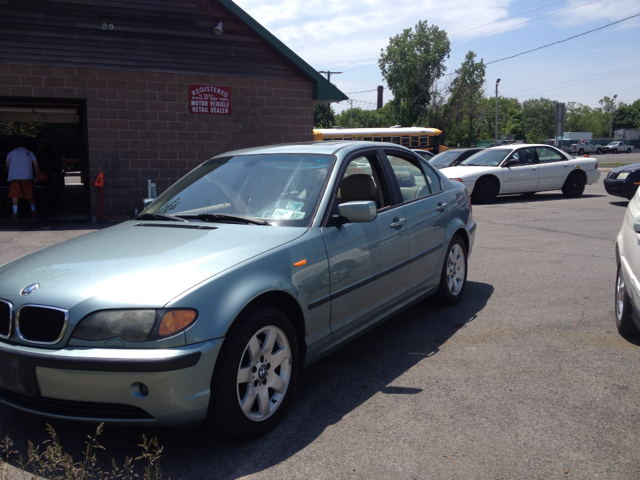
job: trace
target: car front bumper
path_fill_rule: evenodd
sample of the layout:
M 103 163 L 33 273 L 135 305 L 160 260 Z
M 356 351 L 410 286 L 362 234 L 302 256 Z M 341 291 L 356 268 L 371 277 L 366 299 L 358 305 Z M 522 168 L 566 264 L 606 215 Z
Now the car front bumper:
M 606 177 L 603 181 L 606 190 L 608 194 L 621 197 L 628 199 L 632 198 L 638 188 L 639 184 L 635 183 L 632 181 L 625 179 L 626 180 L 606 179 Z
M 124 425 L 143 424 L 165 426 L 197 423 L 205 418 L 209 402 L 211 375 L 223 339 L 219 339 L 172 349 L 120 349 L 68 347 L 62 350 L 48 350 L 0 343 L 0 401 L 22 410 L 51 417 Z

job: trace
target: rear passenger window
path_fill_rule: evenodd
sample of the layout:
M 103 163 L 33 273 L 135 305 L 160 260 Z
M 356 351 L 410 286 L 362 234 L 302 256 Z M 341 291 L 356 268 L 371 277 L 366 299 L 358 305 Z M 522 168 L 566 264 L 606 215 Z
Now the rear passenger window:
M 427 179 L 419 168 L 412 163 L 402 158 L 387 154 L 390 163 L 400 188 L 403 203 L 429 195 L 431 192 L 429 188 Z
M 543 147 L 535 147 L 536 152 L 538 156 L 539 163 L 546 163 L 555 162 L 559 161 L 566 160 L 566 158 L 562 157 L 559 153 L 549 148 Z

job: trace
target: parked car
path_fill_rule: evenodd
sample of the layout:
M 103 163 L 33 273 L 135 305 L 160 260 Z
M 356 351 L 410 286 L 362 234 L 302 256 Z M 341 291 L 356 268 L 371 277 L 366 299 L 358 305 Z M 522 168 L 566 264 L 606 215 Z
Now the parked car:
M 540 191 L 561 190 L 566 197 L 578 197 L 582 195 L 586 184 L 592 184 L 600 178 L 597 160 L 593 158 L 576 158 L 548 145 L 528 144 L 513 145 L 488 148 L 473 155 L 459 165 L 442 169 L 441 172 L 449 178 L 464 184 L 475 203 L 492 203 L 498 195 L 509 194 L 530 194 Z
M 480 151 L 484 150 L 484 148 L 465 148 L 461 149 L 450 150 L 442 152 L 436 155 L 431 159 L 429 161 L 431 165 L 439 169 L 457 165 L 461 163 L 472 155 Z
M 352 142 L 318 142 L 247 149 L 219 155 L 197 167 L 162 194 L 135 219 L 19 258 L 0 268 L 0 401 L 22 410 L 62 418 L 132 425 L 177 425 L 204 422 L 229 436 L 252 439 L 272 428 L 284 417 L 299 370 L 422 298 L 434 294 L 443 304 L 453 304 L 461 300 L 466 286 L 467 259 L 473 248 L 476 226 L 464 185 L 447 179 L 410 150 L 393 144 L 356 141 Z
M 622 197 L 630 200 L 635 194 L 640 184 L 640 163 L 636 163 L 615 168 L 610 171 L 603 181 L 606 191 L 611 195 Z
M 626 153 L 630 153 L 634 150 L 634 146 L 626 144 L 622 141 L 615 141 L 610 143 L 607 145 L 602 147 L 603 149 L 603 153 L 614 153 L 614 154 L 626 152 Z
M 419 155 L 423 158 L 428 161 L 432 158 L 434 157 L 434 153 L 431 152 L 426 150 L 413 150 L 413 152 Z
M 61 159 L 50 142 L 41 140 L 35 137 L 15 135 L 0 135 L 0 198 L 7 198 L 10 184 L 7 180 L 6 159 L 8 153 L 19 146 L 26 148 L 35 154 L 40 172 L 37 180 L 34 184 L 34 196 L 40 210 L 47 210 L 60 201 L 64 188 L 64 172 Z
M 573 154 L 582 155 L 586 153 L 591 153 L 602 154 L 602 146 L 595 142 L 591 140 L 581 140 L 576 143 L 569 146 L 567 152 Z
M 640 189 L 634 195 L 627 206 L 621 228 L 616 239 L 616 255 L 617 269 L 615 293 L 615 321 L 619 334 L 627 336 L 640 336 L 640 318 L 637 310 L 640 305 L 640 283 L 638 279 L 640 272 L 640 248 L 638 241 L 640 230 Z

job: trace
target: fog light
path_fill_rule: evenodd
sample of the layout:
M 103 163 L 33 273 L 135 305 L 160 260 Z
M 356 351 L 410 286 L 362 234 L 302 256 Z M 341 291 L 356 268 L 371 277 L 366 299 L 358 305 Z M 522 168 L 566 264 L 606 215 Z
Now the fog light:
M 131 384 L 130 389 L 132 395 L 138 398 L 144 398 L 148 396 L 149 392 L 149 388 L 144 384 L 140 382 L 133 382 L 135 383 Z

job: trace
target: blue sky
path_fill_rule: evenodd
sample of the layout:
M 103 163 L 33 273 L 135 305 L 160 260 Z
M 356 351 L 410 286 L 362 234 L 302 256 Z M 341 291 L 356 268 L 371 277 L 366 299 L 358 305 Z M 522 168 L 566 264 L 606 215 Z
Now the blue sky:
M 341 75 L 332 75 L 331 81 L 354 101 L 354 105 L 367 109 L 375 109 L 377 85 L 386 86 L 377 63 L 381 50 L 388 45 L 389 38 L 423 20 L 446 31 L 451 41 L 451 56 L 446 62 L 448 74 L 459 67 L 469 49 L 487 63 L 569 38 L 640 13 L 640 0 L 446 0 L 305 0 L 235 0 L 238 5 L 257 20 L 312 66 L 318 70 L 342 71 Z M 489 96 L 494 96 L 496 79 L 500 78 L 499 92 L 501 96 L 517 97 L 520 101 L 543 97 L 562 102 L 575 101 L 596 108 L 601 97 L 617 95 L 617 101 L 632 102 L 640 97 L 640 15 L 614 25 L 556 45 L 487 66 L 485 92 Z M 333 107 L 340 111 L 349 105 L 344 102 Z M 385 102 L 391 98 L 391 92 L 384 89 Z

